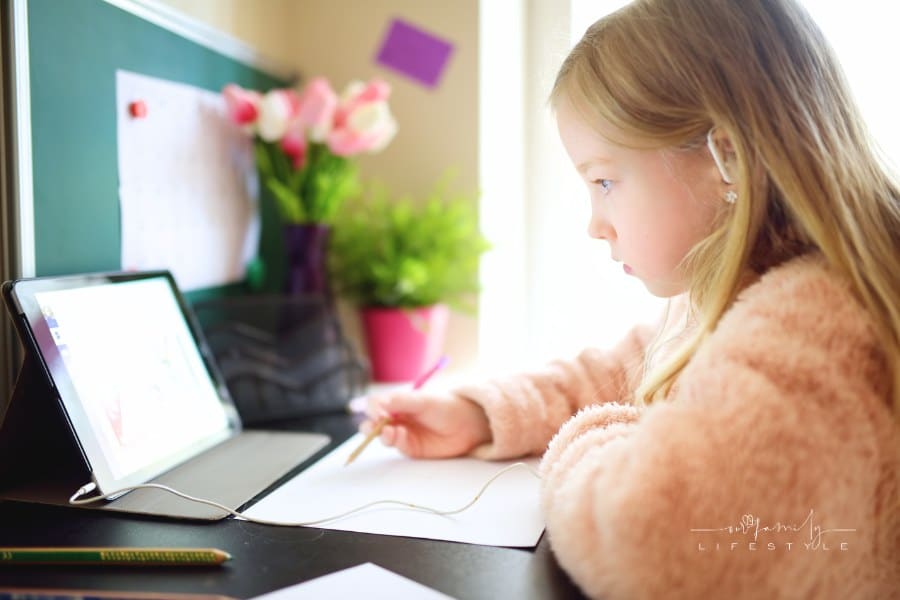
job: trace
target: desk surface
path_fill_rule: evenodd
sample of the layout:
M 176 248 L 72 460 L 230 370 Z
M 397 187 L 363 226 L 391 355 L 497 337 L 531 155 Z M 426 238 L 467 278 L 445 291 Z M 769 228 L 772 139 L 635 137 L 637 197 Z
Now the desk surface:
M 0 567 L 0 587 L 38 587 L 211 593 L 247 598 L 369 561 L 449 595 L 460 599 L 501 598 L 531 599 L 578 598 L 583 597 L 559 567 L 544 536 L 534 550 L 526 550 L 308 528 L 290 528 L 266 526 L 230 519 L 210 524 L 114 514 L 105 511 L 0 501 L 0 546 L 172 546 L 217 547 L 232 553 L 233 559 L 223 567 L 202 568 L 69 566 Z M 278 428 L 325 432 L 333 438 L 328 448 L 287 476 L 292 476 L 356 431 L 352 417 L 338 415 L 293 421 Z

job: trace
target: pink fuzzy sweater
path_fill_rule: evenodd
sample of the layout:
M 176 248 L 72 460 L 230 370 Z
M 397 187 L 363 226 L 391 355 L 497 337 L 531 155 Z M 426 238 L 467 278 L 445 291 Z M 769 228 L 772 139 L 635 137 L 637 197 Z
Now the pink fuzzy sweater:
M 817 257 L 804 257 L 775 268 L 746 288 L 681 374 L 667 399 L 644 409 L 620 403 L 638 383 L 651 331 L 637 328 L 611 352 L 587 350 L 570 362 L 555 362 L 542 372 L 455 390 L 485 408 L 493 434 L 493 442 L 474 451 L 483 458 L 503 458 L 542 453 L 542 502 L 551 543 L 560 563 L 588 596 L 607 598 L 900 598 L 900 429 L 889 408 L 886 360 L 871 322 L 847 285 Z

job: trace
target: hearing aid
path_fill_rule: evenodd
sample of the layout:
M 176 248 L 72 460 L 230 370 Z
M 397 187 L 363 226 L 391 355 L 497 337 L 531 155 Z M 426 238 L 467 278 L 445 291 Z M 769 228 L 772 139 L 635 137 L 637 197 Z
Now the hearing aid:
M 711 128 L 707 134 L 707 146 L 712 157 L 721 175 L 723 181 L 728 184 L 732 184 L 735 182 L 728 173 L 726 169 L 725 164 L 713 139 L 713 133 L 715 128 Z

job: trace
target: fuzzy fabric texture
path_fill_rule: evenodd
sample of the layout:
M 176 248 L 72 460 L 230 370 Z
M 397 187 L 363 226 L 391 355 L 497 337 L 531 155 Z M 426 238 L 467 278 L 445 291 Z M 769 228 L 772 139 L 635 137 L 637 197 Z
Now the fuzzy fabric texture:
M 798 258 L 770 271 L 743 292 L 681 374 L 666 400 L 642 409 L 621 402 L 638 383 L 651 330 L 637 328 L 611 352 L 585 351 L 572 362 L 554 362 L 545 371 L 455 390 L 484 407 L 494 436 L 492 442 L 472 453 L 483 458 L 503 458 L 542 453 L 542 503 L 551 544 L 561 565 L 588 596 L 608 599 L 661 598 L 900 598 L 900 427 L 890 411 L 887 365 L 872 323 L 846 283 L 815 256 Z

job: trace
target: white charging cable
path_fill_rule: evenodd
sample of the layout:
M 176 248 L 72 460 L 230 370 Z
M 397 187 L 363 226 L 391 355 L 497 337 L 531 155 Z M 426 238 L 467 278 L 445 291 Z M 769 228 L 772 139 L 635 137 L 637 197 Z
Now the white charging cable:
M 84 505 L 93 503 L 139 489 L 158 489 L 173 494 L 186 500 L 215 507 L 229 514 L 251 522 L 267 525 L 295 527 L 300 526 L 309 526 L 336 520 L 378 505 L 396 505 L 437 515 L 446 516 L 457 514 L 466 510 L 476 503 L 491 484 L 504 474 L 516 468 L 524 468 L 537 478 L 541 478 L 536 469 L 523 462 L 517 462 L 503 468 L 490 477 L 470 501 L 459 509 L 443 510 L 399 500 L 377 500 L 336 515 L 310 521 L 298 522 L 284 522 L 250 517 L 241 512 L 236 511 L 220 503 L 211 500 L 195 497 L 165 485 L 152 483 L 129 486 L 108 493 L 87 498 L 81 498 L 96 489 L 96 485 L 92 483 L 87 484 L 78 489 L 69 499 L 69 503 L 73 505 Z

